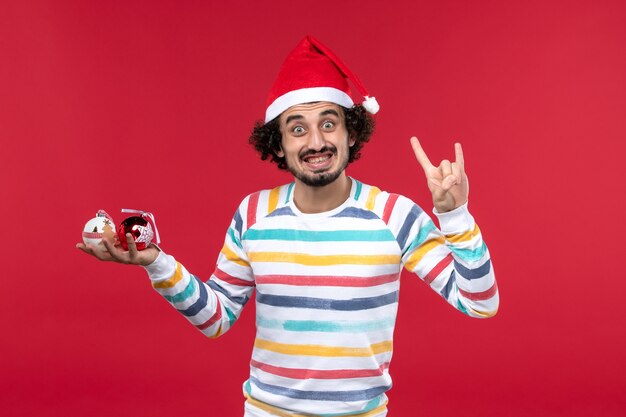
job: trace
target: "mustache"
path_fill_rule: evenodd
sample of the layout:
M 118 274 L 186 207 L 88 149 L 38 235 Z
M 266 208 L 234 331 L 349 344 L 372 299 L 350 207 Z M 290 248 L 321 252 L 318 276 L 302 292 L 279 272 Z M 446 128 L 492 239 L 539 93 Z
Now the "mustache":
M 325 145 L 321 149 L 317 150 L 311 150 L 313 149 L 306 150 L 300 153 L 299 155 L 300 159 L 306 158 L 308 156 L 321 153 L 330 152 L 334 155 L 338 154 L 337 153 L 337 148 L 333 146 L 329 146 Z

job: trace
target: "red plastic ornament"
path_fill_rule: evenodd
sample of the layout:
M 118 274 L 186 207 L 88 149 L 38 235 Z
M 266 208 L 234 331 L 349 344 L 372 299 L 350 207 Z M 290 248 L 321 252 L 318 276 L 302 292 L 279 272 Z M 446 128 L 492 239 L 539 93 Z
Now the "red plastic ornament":
M 128 246 L 126 238 L 126 234 L 130 233 L 134 240 L 138 251 L 140 251 L 149 246 L 154 236 L 154 232 L 150 223 L 143 217 L 137 216 L 133 216 L 124 220 L 118 227 L 117 232 L 119 240 L 124 250 L 128 250 Z

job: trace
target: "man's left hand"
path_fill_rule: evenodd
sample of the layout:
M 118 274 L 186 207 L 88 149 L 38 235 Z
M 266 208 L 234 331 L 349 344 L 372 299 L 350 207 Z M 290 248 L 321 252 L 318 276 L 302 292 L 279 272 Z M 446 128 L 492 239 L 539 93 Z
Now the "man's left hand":
M 464 170 L 464 165 L 463 152 L 460 143 L 455 143 L 455 161 L 443 160 L 438 166 L 434 166 L 430 161 L 419 141 L 416 137 L 412 137 L 410 141 L 417 160 L 423 169 L 427 180 L 428 186 L 431 192 L 435 209 L 441 213 L 450 211 L 459 207 L 467 202 L 469 191 L 469 186 L 467 177 Z

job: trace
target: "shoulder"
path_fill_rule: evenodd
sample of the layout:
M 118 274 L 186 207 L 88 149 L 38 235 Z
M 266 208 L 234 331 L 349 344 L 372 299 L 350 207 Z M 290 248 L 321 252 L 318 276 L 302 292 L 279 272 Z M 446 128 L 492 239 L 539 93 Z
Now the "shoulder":
M 355 179 L 354 180 L 356 184 L 353 196 L 356 205 L 374 213 L 386 223 L 388 223 L 392 217 L 405 216 L 412 212 L 419 214 L 424 212 L 417 204 L 407 197 L 397 193 L 389 192 L 382 190 L 375 186 L 363 183 Z
M 288 202 L 295 183 L 289 183 L 270 189 L 260 190 L 246 196 L 241 202 L 235 215 L 235 222 L 239 217 L 240 231 L 248 229 L 254 225 L 257 221 L 286 206 Z

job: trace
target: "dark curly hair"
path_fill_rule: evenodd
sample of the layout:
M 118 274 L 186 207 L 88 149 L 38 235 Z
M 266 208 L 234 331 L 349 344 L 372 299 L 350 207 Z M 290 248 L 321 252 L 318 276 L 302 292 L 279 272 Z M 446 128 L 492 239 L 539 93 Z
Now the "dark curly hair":
M 282 138 L 279 123 L 279 116 L 271 121 L 265 124 L 261 121 L 256 122 L 249 139 L 249 141 L 260 154 L 262 160 L 266 160 L 271 156 L 271 162 L 277 163 L 278 169 L 287 170 L 286 162 L 284 157 L 278 157 L 275 152 L 280 151 L 281 139 Z M 360 151 L 366 142 L 368 142 L 375 128 L 375 124 L 374 120 L 368 112 L 360 105 L 356 105 L 352 108 L 339 107 L 343 110 L 345 123 L 349 136 L 355 139 L 354 145 L 349 148 L 349 163 L 350 163 L 360 158 Z

